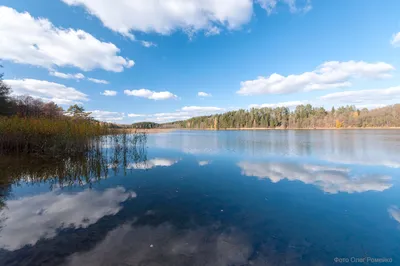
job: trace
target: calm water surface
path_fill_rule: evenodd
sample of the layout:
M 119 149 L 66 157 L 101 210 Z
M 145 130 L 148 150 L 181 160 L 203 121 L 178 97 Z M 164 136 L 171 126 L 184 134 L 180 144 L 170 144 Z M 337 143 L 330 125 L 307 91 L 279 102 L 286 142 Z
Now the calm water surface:
M 400 130 L 356 130 L 328 131 L 180 131 L 149 135 L 145 145 L 131 153 L 123 148 L 105 148 L 102 154 L 95 154 L 89 159 L 68 160 L 61 163 L 54 161 L 22 161 L 12 158 L 2 159 L 0 174 L 0 265 L 63 265 L 68 266 L 121 265 L 206 265 L 210 266 L 255 265 L 340 265 L 335 258 L 343 259 L 345 265 L 363 265 L 355 262 L 351 258 L 383 258 L 387 261 L 378 265 L 400 265 Z

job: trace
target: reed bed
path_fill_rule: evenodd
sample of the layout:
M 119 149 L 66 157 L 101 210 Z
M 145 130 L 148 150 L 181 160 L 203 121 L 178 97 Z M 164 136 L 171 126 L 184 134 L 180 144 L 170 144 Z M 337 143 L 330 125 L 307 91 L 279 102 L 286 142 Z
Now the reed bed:
M 22 154 L 18 156 L 14 155 L 0 155 L 0 209 L 5 206 L 5 201 L 10 195 L 12 185 L 45 183 L 49 185 L 51 189 L 55 189 L 67 187 L 84 186 L 92 187 L 92 185 L 112 175 L 122 174 L 125 175 L 132 169 L 139 165 L 145 165 L 147 160 L 147 152 L 146 145 L 147 139 L 146 134 L 140 133 L 130 134 L 125 133 L 116 135 L 108 135 L 94 140 L 88 151 L 71 155 L 69 154 L 61 154 L 57 157 L 51 157 L 33 156 Z
M 66 117 L 60 119 L 40 118 L 22 117 L 15 116 L 11 117 L 0 117 L 0 154 L 8 154 L 12 153 L 23 154 L 31 154 L 56 156 L 89 151 L 93 144 L 93 140 L 102 136 L 112 133 L 112 130 L 107 126 L 95 121 L 84 119 L 74 119 Z

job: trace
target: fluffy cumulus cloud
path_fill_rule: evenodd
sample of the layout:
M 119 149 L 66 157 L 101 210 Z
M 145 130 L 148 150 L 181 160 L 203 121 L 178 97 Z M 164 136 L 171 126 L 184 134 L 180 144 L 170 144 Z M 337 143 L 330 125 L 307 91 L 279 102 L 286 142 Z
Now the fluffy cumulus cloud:
M 270 108 L 283 107 L 294 108 L 299 105 L 303 105 L 307 103 L 306 102 L 300 101 L 290 101 L 286 102 L 276 103 L 258 104 L 253 104 L 249 105 L 249 108 Z
M 86 228 L 90 225 L 96 223 L 98 220 L 107 215 L 116 215 L 121 209 L 120 203 L 125 201 L 130 198 L 137 197 L 135 193 L 126 191 L 123 187 L 117 187 L 103 191 L 87 190 L 73 194 L 67 193 L 59 193 L 59 191 L 55 191 L 29 197 L 6 201 L 7 208 L 3 208 L 1 212 L 0 218 L 2 218 L 2 228 L 0 240 L 0 247 L 9 250 L 16 250 L 26 245 L 34 245 L 40 238 L 51 238 L 56 236 L 59 229 L 71 227 L 74 228 Z
M 393 35 L 393 37 L 391 41 L 391 44 L 396 47 L 400 47 L 400 32 L 398 33 Z
M 203 92 L 198 92 L 197 96 L 198 95 L 200 97 L 210 97 L 213 96 L 209 93 Z
M 242 174 L 248 176 L 254 176 L 262 179 L 267 178 L 275 183 L 285 179 L 293 181 L 297 180 L 307 184 L 315 185 L 324 191 L 332 194 L 340 192 L 353 193 L 357 193 L 369 191 L 383 191 L 392 187 L 391 180 L 390 176 L 368 174 L 359 176 L 352 175 L 349 168 L 333 167 L 321 165 L 299 164 L 276 162 L 259 163 L 255 162 L 246 162 L 244 161 L 237 164 L 242 169 Z
M 354 104 L 360 107 L 367 107 L 371 105 L 376 107 L 376 103 L 379 102 L 378 106 L 386 103 L 395 102 L 400 100 L 400 86 L 392 87 L 384 89 L 359 90 L 355 91 L 347 91 L 328 94 L 320 98 L 323 100 L 338 103 Z
M 0 43 L 0 58 L 17 63 L 34 65 L 51 69 L 55 66 L 72 66 L 87 71 L 97 68 L 103 69 L 109 71 L 119 72 L 134 65 L 133 61 L 117 55 L 120 51 L 114 44 L 100 41 L 90 34 L 80 29 L 67 29 L 56 27 L 48 20 L 44 18 L 34 18 L 28 12 L 22 13 L 8 7 L 0 6 L 0 29 L 2 40 Z
M 109 111 L 97 110 L 93 110 L 95 111 L 90 111 L 88 112 L 92 114 L 90 116 L 97 120 L 107 122 L 111 122 L 120 121 L 124 119 L 125 117 L 125 113 L 113 112 Z
M 326 62 L 319 66 L 316 70 L 296 75 L 283 76 L 279 74 L 275 73 L 267 77 L 258 77 L 258 79 L 241 82 L 241 88 L 237 93 L 241 95 L 281 94 L 285 94 L 306 91 L 321 90 L 333 88 L 347 87 L 351 86 L 351 80 L 355 78 L 383 78 L 390 77 L 390 73 L 395 69 L 392 65 L 383 62 L 373 63 L 369 63 L 361 61 L 352 61 L 344 62 L 332 61 L 330 62 Z
M 105 90 L 105 91 L 101 93 L 101 95 L 108 96 L 115 96 L 117 95 L 117 91 L 109 90 Z
M 113 1 L 103 0 L 61 0 L 70 6 L 82 6 L 91 14 L 99 18 L 105 26 L 134 40 L 133 32 L 137 31 L 149 33 L 169 34 L 180 29 L 188 34 L 192 34 L 198 31 L 204 31 L 206 35 L 214 35 L 219 33 L 223 29 L 231 30 L 240 28 L 251 20 L 253 13 L 253 4 L 258 4 L 270 14 L 275 7 L 277 0 L 170 0 L 166 1 L 152 0 L 143 1 L 141 0 L 117 0 Z M 289 5 L 291 12 L 298 10 L 295 0 L 281 0 L 280 2 Z M 301 8 L 309 10 L 311 6 L 308 0 L 306 7 Z
M 71 87 L 56 83 L 42 80 L 30 79 L 24 79 L 20 80 L 5 80 L 4 82 L 10 86 L 11 86 L 13 95 L 27 95 L 31 96 L 35 98 L 39 98 L 45 101 L 52 101 L 58 104 L 67 104 L 78 103 L 82 101 L 88 101 L 87 95 Z
M 53 76 L 65 79 L 74 79 L 78 80 L 83 79 L 86 77 L 81 73 L 71 74 L 54 71 L 52 71 L 48 73 L 52 76 Z
M 172 93 L 168 91 L 160 91 L 162 92 L 151 91 L 147 89 L 140 89 L 138 90 L 124 90 L 124 94 L 131 96 L 140 97 L 155 100 L 159 100 L 176 99 L 177 97 L 177 95 L 175 95 Z

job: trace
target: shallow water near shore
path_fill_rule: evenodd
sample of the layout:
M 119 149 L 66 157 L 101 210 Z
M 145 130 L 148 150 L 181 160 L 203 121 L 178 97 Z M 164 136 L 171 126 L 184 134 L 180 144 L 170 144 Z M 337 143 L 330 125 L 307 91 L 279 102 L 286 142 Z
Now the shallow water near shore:
M 386 259 L 392 265 L 400 265 L 400 130 L 299 130 L 283 131 L 174 131 L 149 134 L 144 144 L 133 147 L 129 145 L 105 146 L 98 152 L 87 157 L 64 160 L 27 160 L 23 158 L 2 158 L 0 176 L 0 265 L 177 265 L 336 265 L 343 259 L 347 265 L 359 265 L 352 258 Z

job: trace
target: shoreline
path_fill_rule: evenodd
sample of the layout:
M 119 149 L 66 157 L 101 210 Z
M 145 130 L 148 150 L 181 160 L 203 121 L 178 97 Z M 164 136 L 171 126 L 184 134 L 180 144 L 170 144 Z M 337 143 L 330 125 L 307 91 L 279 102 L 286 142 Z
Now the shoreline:
M 180 129 L 170 128 L 160 128 L 144 129 L 140 129 L 128 128 L 126 129 L 121 129 L 119 130 L 127 131 L 133 133 L 146 133 L 151 134 L 160 133 L 164 133 L 178 130 Z
M 195 131 L 269 131 L 273 130 L 280 131 L 301 130 L 305 131 L 306 130 L 312 131 L 317 130 L 370 130 L 400 130 L 400 127 L 362 127 L 358 128 L 355 127 L 351 128 L 285 128 L 235 128 L 217 129 L 213 129 L 207 128 L 209 129 L 186 128 L 163 128 L 141 129 L 118 129 L 132 133 L 145 133 L 149 134 L 166 133 L 174 131 L 182 130 Z
M 165 131 L 185 130 L 209 131 L 259 131 L 278 130 L 282 130 L 280 131 L 287 130 L 400 130 L 400 127 L 359 127 L 337 128 L 321 128 L 317 127 L 319 128 L 231 128 L 217 129 L 213 129 L 207 128 L 209 129 L 188 128 L 183 128 L 165 129 Z M 156 129 L 149 129 L 152 130 L 158 130 Z M 164 131 L 162 128 L 161 131 Z

